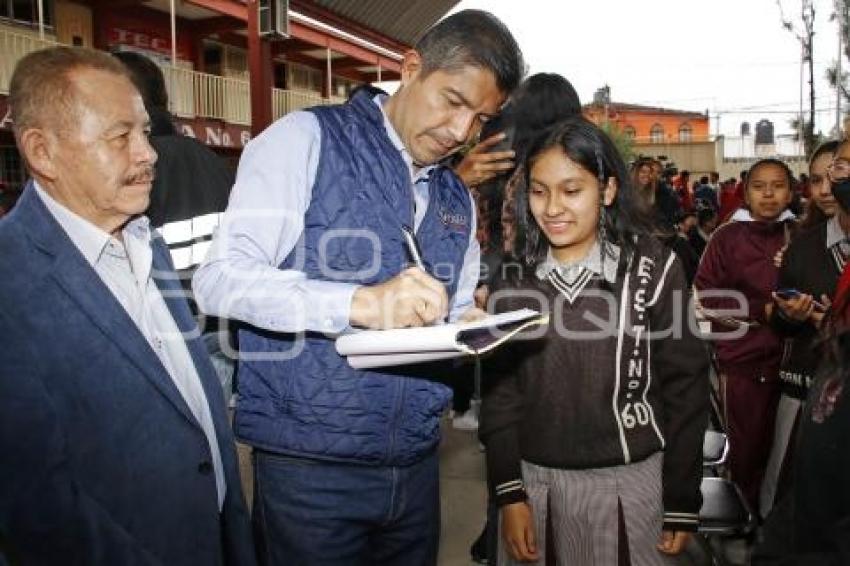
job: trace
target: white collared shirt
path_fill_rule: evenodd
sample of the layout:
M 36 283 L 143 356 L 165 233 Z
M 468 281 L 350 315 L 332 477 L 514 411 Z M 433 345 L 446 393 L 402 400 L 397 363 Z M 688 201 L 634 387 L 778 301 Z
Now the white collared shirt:
M 848 235 L 842 227 L 836 214 L 831 217 L 827 222 L 826 231 L 826 247 L 829 249 L 836 245 L 841 245 L 842 249 L 842 253 L 846 253 L 850 250 L 846 249 L 850 243 L 848 240 Z
M 535 272 L 536 276 L 543 281 L 551 271 L 555 270 L 567 283 L 571 284 L 580 277 L 585 269 L 596 275 L 601 276 L 609 283 L 615 284 L 621 251 L 619 246 L 610 242 L 606 243 L 606 252 L 604 260 L 598 240 L 596 241 L 586 255 L 581 259 L 571 262 L 560 262 L 553 256 L 551 247 L 548 251 L 545 261 L 538 265 Z
M 123 243 L 73 212 L 47 194 L 38 183 L 33 182 L 36 193 L 79 251 L 118 301 L 152 348 L 206 435 L 209 444 L 216 480 L 219 509 L 222 508 L 226 490 L 222 462 L 208 401 L 187 345 L 152 276 L 152 236 L 147 217 L 141 216 L 128 222 L 122 230 Z

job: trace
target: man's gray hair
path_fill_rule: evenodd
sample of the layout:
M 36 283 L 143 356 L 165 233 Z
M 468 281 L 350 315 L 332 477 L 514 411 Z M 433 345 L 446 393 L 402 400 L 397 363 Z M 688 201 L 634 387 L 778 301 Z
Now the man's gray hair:
M 68 120 L 78 115 L 75 87 L 71 75 L 72 70 L 87 68 L 98 70 L 130 78 L 128 72 L 121 62 L 104 52 L 80 47 L 57 46 L 29 53 L 17 63 L 11 79 L 9 100 L 14 133 L 17 138 L 24 130 L 36 127 L 47 127 L 60 128 L 68 124 Z

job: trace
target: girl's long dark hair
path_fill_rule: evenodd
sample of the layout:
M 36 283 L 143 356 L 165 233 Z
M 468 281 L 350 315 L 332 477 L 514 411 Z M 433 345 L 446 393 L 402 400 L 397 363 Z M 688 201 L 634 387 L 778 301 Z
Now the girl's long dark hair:
M 536 158 L 551 148 L 558 148 L 572 161 L 586 170 L 599 180 L 601 194 L 609 179 L 614 178 L 618 188 L 615 199 L 610 206 L 604 207 L 603 228 L 605 241 L 600 243 L 603 253 L 607 253 L 605 243 L 617 244 L 628 256 L 635 251 L 637 236 L 653 234 L 653 224 L 633 186 L 625 164 L 616 147 L 609 137 L 598 126 L 579 115 L 563 119 L 533 140 L 523 166 L 525 173 L 525 184 L 516 194 L 517 204 L 516 209 L 525 237 L 524 246 L 518 251 L 525 263 L 531 267 L 545 260 L 550 245 L 531 214 L 527 193 L 531 167 Z
M 522 176 L 521 168 L 529 149 L 529 145 L 535 137 L 566 117 L 580 114 L 582 110 L 579 97 L 571 83 L 563 76 L 553 73 L 537 73 L 526 78 L 497 118 L 498 123 L 484 127 L 489 133 L 482 132 L 482 139 L 491 133 L 501 130 L 507 134 L 511 147 L 516 153 L 517 175 Z M 480 192 L 491 210 L 496 211 L 490 218 L 490 233 L 496 247 L 503 247 L 504 236 L 501 221 L 501 217 L 507 184 L 514 172 L 497 177 L 481 187 Z M 521 222 L 517 222 L 514 241 L 519 243 L 524 237 Z
M 530 149 L 529 145 L 539 133 L 567 117 L 581 114 L 581 102 L 572 84 L 563 76 L 553 73 L 538 73 L 527 78 L 519 88 L 512 101 L 512 119 L 516 129 L 514 143 L 514 148 L 517 152 L 518 162 L 524 160 L 524 155 Z
M 824 422 L 832 413 L 841 395 L 849 395 L 850 391 L 846 391 L 848 379 L 850 379 L 850 296 L 846 293 L 842 296 L 836 297 L 836 301 L 826 318 L 822 330 L 822 359 L 814 387 L 815 391 L 808 402 L 813 420 L 820 423 Z

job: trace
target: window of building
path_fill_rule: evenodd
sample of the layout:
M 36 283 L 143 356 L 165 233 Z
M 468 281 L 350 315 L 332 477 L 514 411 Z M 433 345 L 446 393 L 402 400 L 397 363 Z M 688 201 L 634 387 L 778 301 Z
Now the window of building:
M 346 78 L 334 76 L 332 84 L 333 84 L 332 95 L 341 98 L 348 98 L 351 92 L 359 86 L 358 82 Z
M 242 80 L 249 80 L 248 61 L 247 50 L 241 48 L 228 45 L 224 45 L 223 71 L 221 75 Z
M 681 142 L 688 142 L 692 141 L 692 137 L 693 131 L 691 126 L 687 123 L 683 123 L 679 128 L 678 133 L 680 143 Z
M 650 143 L 662 143 L 664 140 L 664 130 L 661 125 L 656 123 L 651 127 L 650 132 Z
M 634 127 L 630 126 L 625 126 L 623 130 L 623 134 L 628 138 L 632 140 L 634 140 L 636 136 L 636 131 Z
M 217 75 L 221 75 L 223 68 L 223 51 L 220 44 L 213 42 L 205 42 L 203 50 L 203 67 L 206 73 Z
M 247 50 L 213 41 L 205 40 L 203 54 L 205 72 L 216 75 L 243 80 L 248 80 L 249 76 L 247 57 Z
M 309 92 L 320 95 L 322 94 L 323 73 L 321 70 L 303 65 L 292 63 L 287 63 L 288 73 L 287 81 L 288 89 L 292 90 Z
M 38 26 L 38 0 L 0 0 L 0 19 L 4 19 L 11 20 L 16 23 L 20 23 L 34 26 Z M 43 9 L 44 25 L 48 27 L 53 27 L 53 0 L 42 0 Z

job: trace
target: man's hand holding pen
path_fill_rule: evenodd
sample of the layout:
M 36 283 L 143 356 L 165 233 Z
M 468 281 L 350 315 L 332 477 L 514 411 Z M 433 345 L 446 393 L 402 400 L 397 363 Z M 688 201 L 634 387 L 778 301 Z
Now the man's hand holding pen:
M 354 326 L 376 329 L 382 329 L 425 326 L 444 320 L 448 313 L 448 298 L 445 287 L 441 282 L 429 275 L 419 267 L 410 267 L 401 272 L 395 277 L 377 285 L 360 287 L 355 291 L 352 301 L 350 313 L 350 324 Z

